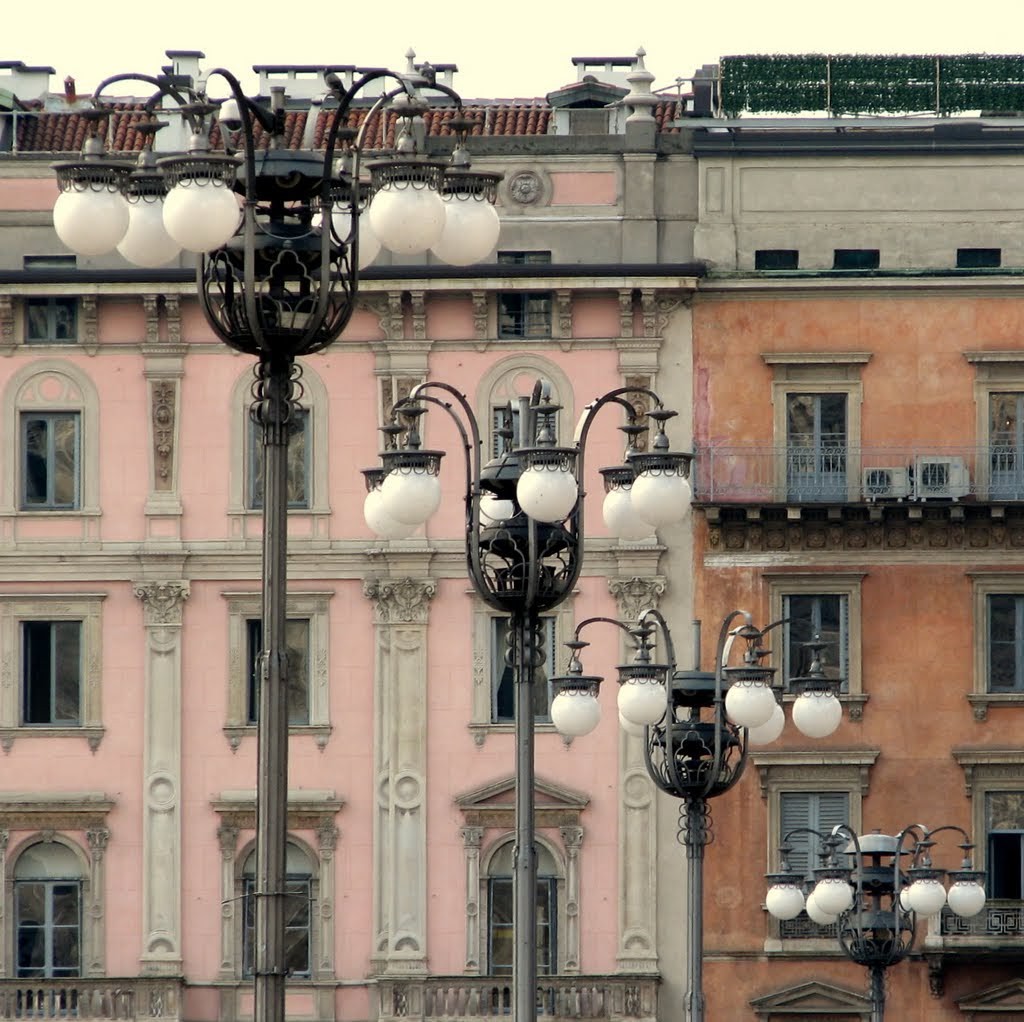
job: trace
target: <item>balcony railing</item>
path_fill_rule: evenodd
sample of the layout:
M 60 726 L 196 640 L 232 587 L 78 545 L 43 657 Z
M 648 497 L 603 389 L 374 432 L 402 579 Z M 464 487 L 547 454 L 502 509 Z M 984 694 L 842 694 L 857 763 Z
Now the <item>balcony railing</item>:
M 838 503 L 981 500 L 997 501 L 1024 501 L 1024 449 L 1004 444 L 982 448 L 900 448 L 854 447 L 834 443 L 811 446 L 710 445 L 697 448 L 693 470 L 695 499 L 707 504 L 796 503 Z
M 381 979 L 378 984 L 379 1018 L 383 1020 L 409 1019 L 415 1022 L 455 1019 L 485 1019 L 509 1016 L 512 1011 L 512 985 L 509 977 L 474 977 L 459 976 L 400 979 Z M 614 1022 L 625 1018 L 653 1022 L 657 1013 L 657 975 L 636 976 L 547 976 L 538 978 L 537 999 L 538 1017 L 553 1019 L 590 1019 Z
M 170 979 L 146 978 L 0 979 L 0 1019 L 72 1019 L 121 1020 L 166 1019 L 172 1022 L 180 1017 L 179 984 Z
M 970 918 L 962 918 L 948 911 L 943 912 L 941 918 L 941 936 L 946 937 L 987 938 L 1000 943 L 1011 942 L 1018 946 L 1024 946 L 1024 902 L 1014 901 L 989 901 L 980 913 Z

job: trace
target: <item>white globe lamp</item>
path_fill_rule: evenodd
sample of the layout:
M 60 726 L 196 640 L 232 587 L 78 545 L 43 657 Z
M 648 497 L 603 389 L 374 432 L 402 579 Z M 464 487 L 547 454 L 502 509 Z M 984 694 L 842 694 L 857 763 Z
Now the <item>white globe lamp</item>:
M 840 724 L 842 717 L 842 707 L 838 698 L 830 692 L 808 690 L 798 696 L 792 705 L 792 717 L 794 725 L 801 733 L 810 738 L 824 738 L 834 733 Z
M 124 236 L 129 226 L 129 208 L 126 200 L 119 190 L 104 186 L 89 187 L 84 190 L 73 189 L 61 192 L 53 208 L 53 222 L 58 237 L 72 251 L 83 256 L 97 256 L 112 252 Z
M 388 473 L 381 486 L 381 491 L 385 513 L 400 523 L 418 526 L 426 522 L 440 506 L 442 493 L 438 474 L 425 469 L 402 467 Z
M 824 913 L 831 915 L 838 916 L 850 909 L 853 904 L 854 892 L 852 887 L 847 880 L 837 877 L 827 877 L 819 880 L 813 890 L 818 909 Z
M 486 198 L 472 195 L 455 194 L 444 197 L 443 204 L 445 211 L 445 222 L 440 238 L 432 247 L 433 254 L 448 264 L 462 266 L 481 261 L 494 250 L 500 233 L 500 222 L 496 209 Z
M 175 259 L 181 253 L 181 247 L 167 232 L 164 224 L 162 199 L 141 197 L 136 201 L 129 203 L 129 217 L 127 231 L 116 247 L 118 252 L 129 262 L 142 267 L 157 267 L 165 265 Z
M 578 498 L 578 484 L 571 470 L 563 463 L 533 464 L 522 472 L 517 483 L 517 501 L 521 509 L 532 518 L 538 521 L 552 523 L 564 521 L 575 505 Z
M 748 728 L 747 735 L 747 741 L 750 746 L 758 747 L 770 744 L 780 737 L 785 727 L 785 714 L 781 705 L 775 702 L 771 717 L 764 723 L 755 727 Z
M 551 706 L 551 716 L 552 722 L 560 734 L 569 737 L 581 737 L 590 733 L 597 727 L 601 717 L 601 708 L 597 697 L 591 692 L 563 689 L 553 698 Z
M 796 918 L 804 908 L 805 902 L 803 894 L 797 885 L 789 883 L 778 883 L 772 885 L 768 890 L 766 897 L 766 908 L 771 915 L 780 920 L 790 920 Z
M 947 901 L 951 910 L 958 916 L 964 918 L 969 918 L 978 914 L 985 905 L 986 895 L 983 887 L 974 880 L 957 880 L 952 884 L 947 894 Z
M 617 697 L 617 704 L 620 717 L 636 725 L 650 726 L 658 723 L 667 711 L 667 697 L 666 686 L 653 674 L 647 677 L 635 675 L 629 677 L 620 685 Z
M 221 181 L 208 178 L 183 179 L 169 190 L 163 205 L 164 224 L 168 234 L 182 248 L 195 253 L 204 253 L 223 247 L 236 232 L 241 221 L 242 211 L 234 191 Z
M 910 886 L 907 893 L 907 901 L 914 912 L 925 917 L 936 915 L 946 903 L 946 891 L 940 880 L 936 877 L 916 879 Z
M 730 720 L 739 727 L 756 728 L 767 723 L 772 717 L 777 704 L 774 693 L 770 686 L 762 681 L 734 680 L 728 689 L 725 700 L 725 709 Z

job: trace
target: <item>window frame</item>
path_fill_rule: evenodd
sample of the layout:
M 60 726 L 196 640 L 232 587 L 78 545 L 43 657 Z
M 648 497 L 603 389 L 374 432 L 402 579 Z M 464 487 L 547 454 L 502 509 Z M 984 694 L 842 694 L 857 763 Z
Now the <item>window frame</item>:
M 979 457 L 975 460 L 973 479 L 974 489 L 979 499 L 1014 499 L 994 496 L 992 492 L 992 473 L 991 456 L 993 449 L 991 422 L 991 402 L 993 395 L 1003 393 L 1024 394 L 1024 358 L 1019 351 L 969 351 L 964 353 L 964 357 L 975 369 L 974 389 L 976 413 L 976 434 Z M 1024 449 L 1018 453 L 1024 459 Z M 1024 489 L 1020 497 L 1024 500 Z
M 550 290 L 541 291 L 506 288 L 498 291 L 496 307 L 497 327 L 497 339 L 502 340 L 514 339 L 523 340 L 549 340 L 553 335 L 554 292 Z M 551 266 L 551 254 L 550 250 L 506 250 L 496 252 L 496 262 L 501 265 Z M 506 315 L 520 316 L 521 329 L 507 328 L 503 325 Z M 540 329 L 530 329 L 531 316 L 540 316 Z M 531 303 L 539 303 L 541 308 L 531 310 Z
M 764 572 L 762 577 L 768 586 L 769 608 L 769 621 L 784 621 L 786 598 L 792 596 L 840 596 L 846 599 L 847 639 L 847 662 L 846 689 L 838 695 L 849 721 L 861 721 L 863 714 L 863 707 L 869 697 L 864 691 L 862 668 L 862 584 L 867 572 L 832 572 L 828 573 L 792 572 L 780 573 Z M 784 649 L 788 644 L 788 629 L 782 625 L 787 635 L 777 657 L 773 655 L 773 666 L 785 671 Z M 796 698 L 796 694 L 789 690 L 788 679 L 783 679 L 786 684 L 783 698 L 786 703 Z
M 514 671 L 505 663 L 504 655 L 510 619 L 505 615 L 498 613 L 490 616 L 491 632 L 488 643 L 491 657 L 491 708 L 490 721 L 492 725 L 514 725 L 514 702 L 515 682 Z M 545 632 L 548 675 L 546 683 L 548 712 L 542 714 L 538 712 L 535 695 L 534 724 L 551 724 L 550 706 L 552 697 L 551 678 L 557 673 L 558 655 L 561 644 L 558 640 L 558 612 L 539 615 Z M 502 716 L 499 711 L 501 703 L 501 689 L 506 681 L 512 688 L 512 701 L 513 711 L 510 715 Z M 504 629 L 505 636 L 500 635 Z
M 83 622 L 76 619 L 46 619 L 22 618 L 19 622 L 21 658 L 21 685 L 20 722 L 23 727 L 78 727 L 81 723 L 83 660 L 82 662 Z M 68 625 L 77 625 L 75 639 L 76 644 L 74 681 L 76 712 L 74 717 L 62 718 L 57 716 L 59 697 L 57 691 L 60 658 L 59 636 Z M 48 627 L 47 644 L 48 648 L 46 688 L 47 720 L 29 720 L 30 716 L 35 716 L 36 689 L 40 687 L 30 673 L 34 674 L 33 651 L 36 644 L 30 633 L 40 624 Z
M 19 414 L 19 475 L 20 479 L 19 510 L 23 512 L 73 512 L 79 510 L 81 501 L 81 461 L 81 414 L 76 411 L 50 411 L 22 410 Z M 29 503 L 28 480 L 29 433 L 32 422 L 45 422 L 47 429 L 47 448 L 45 456 L 46 474 L 46 496 L 41 502 Z M 61 502 L 56 499 L 55 484 L 56 466 L 55 427 L 60 420 L 69 421 L 73 424 L 73 464 L 72 468 L 73 494 L 71 502 Z
M 309 722 L 305 724 L 289 724 L 289 735 L 310 735 L 321 749 L 325 748 L 333 729 L 330 717 L 329 655 L 329 604 L 334 591 L 297 591 L 288 593 L 286 600 L 286 619 L 305 619 L 309 620 L 308 689 Z M 248 717 L 250 676 L 248 652 L 248 621 L 261 618 L 262 596 L 258 591 L 232 591 L 221 593 L 226 602 L 228 618 L 227 711 L 223 731 L 232 749 L 237 749 L 244 737 L 256 737 L 256 725 Z
M 777 872 L 780 867 L 779 846 L 781 842 L 781 797 L 784 792 L 846 792 L 849 800 L 849 823 L 858 833 L 862 826 L 862 800 L 868 791 L 871 769 L 881 752 L 878 748 L 851 748 L 808 751 L 751 749 L 750 758 L 759 775 L 761 796 L 767 807 L 766 836 L 766 872 Z M 782 938 L 780 922 L 766 911 L 766 936 L 763 949 L 767 953 L 796 953 L 818 955 L 835 953 L 835 938 Z
M 985 721 L 991 707 L 1006 706 L 1024 706 L 1024 686 L 1019 690 L 994 692 L 989 689 L 990 641 L 990 597 L 994 595 L 1010 595 L 1024 598 L 1024 574 L 991 572 L 980 573 L 968 572 L 972 582 L 974 636 L 973 679 L 972 692 L 967 696 L 976 720 Z
M 93 751 L 98 748 L 105 732 L 102 722 L 102 630 L 101 607 L 107 593 L 0 593 L 0 648 L 16 651 L 19 672 L 18 685 L 0 686 L 0 747 L 8 752 L 16 739 L 32 737 L 84 737 Z M 79 724 L 23 724 L 24 673 L 25 655 L 23 621 L 80 622 Z
M 62 346 L 77 345 L 79 341 L 79 303 L 77 297 L 65 295 L 46 295 L 44 296 L 30 296 L 23 299 L 23 340 L 25 345 L 32 346 L 58 345 Z M 45 336 L 34 336 L 31 331 L 32 310 L 42 308 L 46 310 L 46 322 L 47 330 Z M 71 337 L 66 338 L 57 337 L 58 310 L 70 311 Z
M 871 359 L 871 352 L 762 352 L 761 359 L 773 372 L 771 395 L 773 406 L 773 430 L 775 457 L 775 499 L 783 503 L 803 503 L 788 498 L 788 395 L 792 393 L 823 394 L 841 394 L 846 396 L 846 494 L 839 497 L 839 502 L 859 502 L 861 498 L 861 409 L 863 398 L 862 369 Z
M 262 646 L 262 617 L 248 617 L 246 621 L 246 653 L 247 667 L 246 720 L 249 725 L 256 727 L 258 722 L 258 666 L 255 660 Z M 286 621 L 285 634 L 286 646 L 288 642 L 288 626 L 300 623 L 306 624 L 304 660 L 306 672 L 304 682 L 304 690 L 306 711 L 304 720 L 293 720 L 289 711 L 289 728 L 309 726 L 310 720 L 310 663 L 312 623 L 308 617 L 288 617 Z M 289 645 L 286 652 L 292 652 Z

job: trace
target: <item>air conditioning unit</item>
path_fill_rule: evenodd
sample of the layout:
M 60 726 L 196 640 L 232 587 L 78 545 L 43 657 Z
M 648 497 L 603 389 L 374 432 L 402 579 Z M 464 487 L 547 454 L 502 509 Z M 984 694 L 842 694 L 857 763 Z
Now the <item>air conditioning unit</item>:
M 962 458 L 954 457 L 920 456 L 915 460 L 914 481 L 914 497 L 920 500 L 935 498 L 957 499 L 968 495 L 970 487 L 969 474 Z
M 894 467 L 885 467 L 863 468 L 862 473 L 862 491 L 864 499 L 871 501 L 881 499 L 901 499 L 910 496 L 910 484 L 908 467 L 896 466 Z

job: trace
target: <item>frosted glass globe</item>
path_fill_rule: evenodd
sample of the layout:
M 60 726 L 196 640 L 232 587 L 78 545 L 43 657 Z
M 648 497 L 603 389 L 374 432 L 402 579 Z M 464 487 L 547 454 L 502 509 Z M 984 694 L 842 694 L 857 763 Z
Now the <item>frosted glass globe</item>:
M 427 187 L 397 186 L 388 183 L 375 193 L 366 214 L 373 230 L 382 245 L 394 253 L 407 255 L 420 254 L 432 248 L 441 238 L 446 218 L 445 206 L 437 192 Z
M 102 255 L 113 251 L 123 237 L 129 225 L 129 206 L 122 194 L 105 189 L 100 190 L 70 191 L 61 192 L 53 207 L 53 221 L 56 232 L 61 241 L 75 253 L 85 256 Z
M 180 183 L 171 188 L 163 203 L 164 224 L 168 234 L 184 249 L 197 253 L 208 252 L 222 247 L 235 233 L 240 223 L 242 213 L 235 193 L 223 185 L 207 181 L 202 183 Z
M 368 216 L 364 214 L 359 217 L 359 244 L 358 269 L 364 269 L 375 261 L 381 250 L 381 242 L 374 232 Z M 343 240 L 348 237 L 351 227 L 351 215 L 345 207 L 335 206 L 332 211 L 332 220 L 333 228 L 338 237 Z
M 832 693 L 804 692 L 794 702 L 792 708 L 793 723 L 800 732 L 809 738 L 824 738 L 834 733 L 842 720 L 842 707 L 840 701 Z
M 658 723 L 665 714 L 667 707 L 667 695 L 665 686 L 652 680 L 641 680 L 633 678 L 620 685 L 617 698 L 618 711 L 621 717 L 635 724 L 650 726 Z
M 973 881 L 956 881 L 948 890 L 947 901 L 952 911 L 957 915 L 964 918 L 969 918 L 979 913 L 985 905 L 986 897 L 984 889 L 981 885 Z
M 510 500 L 504 499 L 491 492 L 486 492 L 481 495 L 480 502 L 480 516 L 481 522 L 485 527 L 498 525 L 511 519 L 516 513 L 514 503 Z
M 632 483 L 631 500 L 634 512 L 655 528 L 670 525 L 683 520 L 689 510 L 692 499 L 692 492 L 689 482 L 684 476 L 674 473 L 642 471 Z
M 561 522 L 567 517 L 574 507 L 578 497 L 578 484 L 572 472 L 558 466 L 532 466 L 522 473 L 517 483 L 517 500 L 520 507 L 530 517 L 543 522 Z
M 557 730 L 563 735 L 571 737 L 581 737 L 593 731 L 599 723 L 601 715 L 600 703 L 594 695 L 587 693 L 561 691 L 553 698 L 551 706 L 551 719 Z
M 606 525 L 611 533 L 620 540 L 633 541 L 649 537 L 653 531 L 651 524 L 637 514 L 633 508 L 630 488 L 618 487 L 606 493 L 603 504 L 603 517 Z
M 167 264 L 179 255 L 182 247 L 168 235 L 164 225 L 162 201 L 142 201 L 129 203 L 129 219 L 127 231 L 117 246 L 117 250 L 127 261 L 141 267 L 157 267 Z
M 418 529 L 417 525 L 398 522 L 387 513 L 381 489 L 375 488 L 367 493 L 364 503 L 364 519 L 371 530 L 381 538 L 390 539 L 402 539 L 410 536 Z
M 809 917 L 816 923 L 820 925 L 829 925 L 837 921 L 838 916 L 830 913 L 824 912 L 820 907 L 815 896 L 815 890 L 812 890 L 806 900 L 806 910 Z
M 629 735 L 642 738 L 645 733 L 645 727 L 642 725 L 635 724 L 625 718 L 620 711 L 619 718 L 620 728 Z
M 781 735 L 785 725 L 785 714 L 781 706 L 776 701 L 771 716 L 764 724 L 748 729 L 747 738 L 749 746 L 763 746 L 772 743 Z
M 439 477 L 435 474 L 426 472 L 401 470 L 390 472 L 385 478 L 381 488 L 384 511 L 398 522 L 417 526 L 425 523 L 438 508 L 441 501 L 441 489 Z
M 443 200 L 445 211 L 445 224 L 440 238 L 432 247 L 433 254 L 448 264 L 462 266 L 481 261 L 494 250 L 500 231 L 500 221 L 494 206 L 489 202 L 469 196 L 462 197 L 454 195 Z
M 766 908 L 772 916 L 781 920 L 788 920 L 796 918 L 804 908 L 804 896 L 798 887 L 792 884 L 774 884 L 769 889 L 766 896 Z
M 907 892 L 907 901 L 913 911 L 923 916 L 931 916 L 937 914 L 946 903 L 946 892 L 944 887 L 938 879 L 917 879 L 910 886 Z
M 840 878 L 826 878 L 818 881 L 813 891 L 818 909 L 827 914 L 837 916 L 849 910 L 853 903 L 854 892 L 852 887 L 847 881 Z
M 728 717 L 735 724 L 742 727 L 755 728 L 767 723 L 772 717 L 776 703 L 774 694 L 770 687 L 762 683 L 734 682 L 726 693 L 725 706 Z

